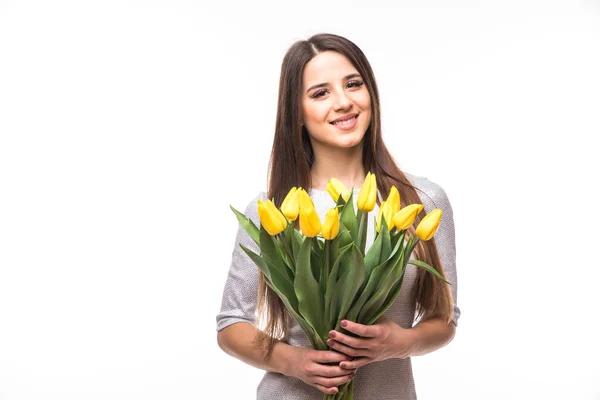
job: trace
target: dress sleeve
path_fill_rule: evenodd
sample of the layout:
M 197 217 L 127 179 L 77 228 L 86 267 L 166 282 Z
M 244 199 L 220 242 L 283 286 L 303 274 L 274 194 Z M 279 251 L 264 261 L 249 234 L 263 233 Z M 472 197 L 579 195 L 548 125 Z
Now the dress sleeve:
M 242 249 L 240 243 L 256 253 L 260 252 L 258 246 L 239 225 L 233 249 L 230 267 L 224 288 L 220 311 L 216 316 L 217 332 L 232 324 L 239 322 L 247 322 L 255 325 L 256 321 L 256 317 L 255 313 L 257 300 L 259 271 L 256 265 Z M 262 191 L 246 208 L 244 214 L 254 222 L 256 226 L 259 226 L 259 220 L 257 208 L 257 200 L 267 198 Z
M 434 237 L 441 262 L 447 279 L 451 284 L 450 288 L 453 299 L 454 307 L 452 321 L 456 327 L 461 312 L 457 304 L 457 282 L 456 259 L 455 231 L 452 208 L 446 193 L 442 187 L 430 181 L 425 179 L 423 190 L 425 196 L 421 195 L 425 209 L 428 212 L 439 207 L 442 211 L 442 217 L 437 231 Z

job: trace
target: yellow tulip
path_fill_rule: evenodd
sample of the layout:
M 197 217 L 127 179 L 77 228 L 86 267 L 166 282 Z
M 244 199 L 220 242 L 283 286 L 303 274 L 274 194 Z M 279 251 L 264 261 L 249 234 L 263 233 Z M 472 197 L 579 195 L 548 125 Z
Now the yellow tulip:
M 266 229 L 269 234 L 273 236 L 279 234 L 285 229 L 287 225 L 287 221 L 281 213 L 276 207 L 270 199 L 266 203 L 261 200 L 258 200 L 258 212 L 260 220 L 261 225 Z
M 359 193 L 357 200 L 357 208 L 363 212 L 368 212 L 372 211 L 376 203 L 377 197 L 377 188 L 376 179 L 375 175 L 369 172 L 366 177 Z
M 400 209 L 400 195 L 396 187 L 392 186 L 390 190 L 390 192 L 386 201 L 390 206 L 392 216 L 396 214 Z M 391 222 L 391 217 L 390 220 L 385 219 L 387 222 Z
M 393 225 L 400 231 L 408 229 L 414 222 L 418 214 L 423 208 L 423 204 L 412 204 L 403 208 L 399 211 L 393 216 L 392 221 Z
M 416 232 L 417 236 L 422 240 L 426 241 L 431 239 L 434 235 L 439 225 L 442 215 L 442 210 L 438 208 L 439 209 L 435 209 L 426 215 L 421 221 L 417 227 Z
M 322 226 L 318 215 L 314 207 L 300 207 L 300 218 L 299 223 L 301 232 L 308 237 L 313 237 L 319 234 L 321 231 Z
M 383 217 L 390 232 L 394 226 L 392 222 L 393 213 L 392 213 L 394 204 L 387 201 L 383 201 L 380 206 L 377 218 L 377 223 L 376 228 L 377 232 L 380 232 L 382 220 Z
M 313 201 L 308 194 L 303 188 L 299 188 L 297 192 L 299 206 L 300 210 L 304 208 L 305 209 L 315 208 Z
M 345 201 L 347 201 L 350 195 L 350 192 L 342 182 L 335 178 L 331 178 L 328 183 L 326 187 L 327 191 L 336 203 L 338 201 L 340 194 Z
M 281 210 L 288 220 L 294 221 L 298 218 L 299 211 L 298 188 L 293 187 L 288 193 L 281 205 Z
M 340 224 L 339 217 L 339 212 L 337 206 L 327 211 L 323 224 L 322 229 L 322 235 L 325 239 L 330 240 L 334 239 L 337 235 L 339 231 Z

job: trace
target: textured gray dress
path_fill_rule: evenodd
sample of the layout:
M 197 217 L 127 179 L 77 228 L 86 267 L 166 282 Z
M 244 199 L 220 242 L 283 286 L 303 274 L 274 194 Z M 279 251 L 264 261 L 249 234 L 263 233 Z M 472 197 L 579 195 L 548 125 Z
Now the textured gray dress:
M 258 270 L 256 266 L 240 247 L 240 243 L 258 253 L 258 247 L 240 227 L 237 234 L 230 268 L 223 295 L 221 309 L 217 316 L 217 331 L 237 322 L 247 322 L 255 325 L 258 278 Z M 391 359 L 366 365 L 358 369 L 355 379 L 355 400 L 410 400 L 416 398 L 410 358 L 406 359 Z M 455 256 L 455 236 L 452 209 L 445 192 L 439 185 L 425 178 L 406 174 L 412 184 L 419 189 L 418 193 L 426 212 L 436 208 L 442 208 L 443 215 L 435 237 L 438 250 L 447 279 L 452 283 L 451 290 L 454 300 L 454 310 L 453 321 L 455 325 L 461 313 L 456 303 L 457 287 Z M 296 378 L 288 377 L 278 373 L 266 372 L 257 389 L 257 400 L 319 400 L 323 398 L 322 392 Z M 415 311 L 415 302 L 413 298 L 413 289 L 416 277 L 416 267 L 408 264 L 399 297 L 384 315 L 405 328 L 413 327 Z M 335 205 L 326 190 L 313 190 L 309 192 L 322 221 L 328 209 Z M 292 320 L 292 326 L 287 343 L 296 346 L 311 346 L 302 329 Z M 267 198 L 262 191 L 246 208 L 245 213 L 259 227 L 259 220 L 257 212 L 257 200 Z M 372 216 L 369 220 L 367 247 L 372 243 L 374 229 Z M 369 215 L 377 215 L 377 206 Z M 355 200 L 359 192 L 355 188 Z

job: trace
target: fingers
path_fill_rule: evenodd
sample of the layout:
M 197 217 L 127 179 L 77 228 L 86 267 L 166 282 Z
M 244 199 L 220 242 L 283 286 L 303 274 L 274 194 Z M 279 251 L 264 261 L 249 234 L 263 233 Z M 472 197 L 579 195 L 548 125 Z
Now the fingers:
M 340 363 L 340 367 L 347 370 L 351 370 L 356 372 L 357 369 L 362 366 L 367 364 L 372 361 L 367 357 L 358 357 L 353 360 Z
M 363 356 L 368 355 L 367 349 L 358 348 L 350 346 L 332 339 L 328 339 L 327 345 L 333 349 L 340 352 L 352 357 L 346 361 L 351 361 L 351 359 L 355 357 Z M 342 340 L 340 337 L 338 340 Z
M 312 376 L 316 376 L 324 378 L 334 378 L 348 375 L 349 373 L 348 369 L 341 368 L 339 364 L 331 365 L 322 364 L 318 363 L 314 363 L 306 367 L 306 374 Z M 352 359 L 348 357 L 344 362 L 348 362 Z
M 378 332 L 378 327 L 373 325 L 367 326 L 369 325 L 364 325 L 354 322 L 346 320 L 342 320 L 340 324 L 344 329 L 348 331 L 363 337 L 373 337 L 377 336 Z
M 348 361 L 353 358 L 345 354 L 340 353 L 335 351 L 320 351 L 316 350 L 310 353 L 310 357 L 312 361 L 319 363 L 338 363 L 342 361 Z
M 354 337 L 334 330 L 329 331 L 329 337 L 334 340 L 338 342 L 342 343 L 350 347 L 358 349 L 368 348 L 369 343 L 368 339 Z M 343 352 L 347 355 L 348 353 Z M 329 345 L 329 339 L 328 342 Z M 356 355 L 351 355 L 354 356 Z
M 350 374 L 346 370 L 346 375 L 330 378 L 319 376 L 314 376 L 312 384 L 324 393 L 329 394 L 334 394 L 338 392 L 337 386 L 341 385 L 348 382 L 354 378 L 355 372 L 350 370 Z

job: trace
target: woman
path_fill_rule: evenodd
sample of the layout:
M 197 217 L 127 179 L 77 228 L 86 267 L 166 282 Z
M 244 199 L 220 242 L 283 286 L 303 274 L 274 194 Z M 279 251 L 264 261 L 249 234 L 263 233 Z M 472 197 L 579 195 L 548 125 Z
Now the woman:
M 399 297 L 381 319 L 370 327 L 343 320 L 344 329 L 360 336 L 356 337 L 331 330 L 328 344 L 334 350 L 314 351 L 299 326 L 285 314 L 281 301 L 265 284 L 255 265 L 239 247 L 239 242 L 258 253 L 258 248 L 241 228 L 238 233 L 220 312 L 217 317 L 218 343 L 225 352 L 249 364 L 267 371 L 258 388 L 257 399 L 321 399 L 324 393 L 337 393 L 337 386 L 355 378 L 355 399 L 416 399 L 410 357 L 429 353 L 449 343 L 453 337 L 460 312 L 456 305 L 456 284 L 454 231 L 451 206 L 442 188 L 429 180 L 402 173 L 382 141 L 378 91 L 370 64 L 360 49 L 346 38 L 330 34 L 319 34 L 291 46 L 284 58 L 281 72 L 276 127 L 270 163 L 268 194 L 262 193 L 246 207 L 246 215 L 259 225 L 256 200 L 269 198 L 280 204 L 291 187 L 307 187 L 321 218 L 334 203 L 325 188 L 330 178 L 335 177 L 357 193 L 368 171 L 376 175 L 380 198 L 388 194 L 393 184 L 399 190 L 402 206 L 419 202 L 425 207 L 420 216 L 435 208 L 442 208 L 443 217 L 434 240 L 419 243 L 413 256 L 434 266 L 452 283 L 451 288 L 423 270 L 408 265 Z M 257 306 L 263 325 L 254 325 Z M 373 228 L 371 220 L 368 232 L 372 235 Z M 372 244 L 373 236 L 366 240 Z

